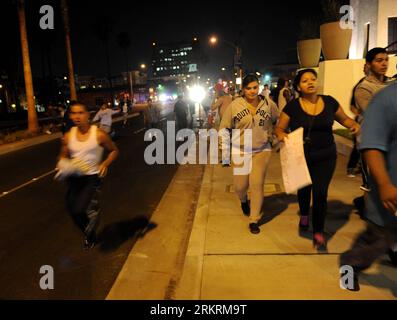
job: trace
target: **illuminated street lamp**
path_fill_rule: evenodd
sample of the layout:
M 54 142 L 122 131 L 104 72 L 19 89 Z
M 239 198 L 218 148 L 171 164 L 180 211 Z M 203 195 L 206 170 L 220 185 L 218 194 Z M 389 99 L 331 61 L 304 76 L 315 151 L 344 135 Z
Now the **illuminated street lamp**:
M 227 69 L 224 67 L 222 67 L 221 70 L 224 71 Z
M 145 64 L 141 64 L 140 67 L 142 69 L 146 69 L 146 65 Z
M 229 41 L 222 39 L 220 40 L 225 43 L 235 49 L 234 61 L 233 65 L 235 70 L 238 75 L 239 78 L 242 78 L 242 73 L 241 62 L 242 52 L 241 47 Z M 209 41 L 210 41 L 210 44 L 214 45 L 218 43 L 218 39 L 216 36 L 212 36 Z

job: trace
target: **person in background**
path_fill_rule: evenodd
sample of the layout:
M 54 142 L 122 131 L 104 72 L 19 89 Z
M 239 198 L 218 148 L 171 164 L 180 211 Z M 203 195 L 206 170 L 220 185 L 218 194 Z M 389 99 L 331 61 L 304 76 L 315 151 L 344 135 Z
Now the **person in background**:
M 357 167 L 360 161 L 360 154 L 357 147 L 357 140 L 355 136 L 353 136 L 353 146 L 349 159 L 347 166 L 347 176 L 350 177 L 355 177 L 355 172 L 356 174 Z M 368 69 L 367 64 L 364 64 L 363 72 L 364 72 L 365 77 L 361 78 L 354 87 L 352 91 L 352 95 L 350 103 L 350 109 L 355 116 L 355 121 L 358 122 L 359 120 L 359 109 L 357 108 L 354 96 L 354 93 L 359 84 L 363 81 L 368 74 Z
M 183 95 L 179 94 L 178 97 L 177 101 L 174 106 L 174 112 L 176 116 L 176 120 L 178 129 L 179 130 L 187 128 L 187 121 L 188 105 L 185 100 Z
M 270 99 L 270 96 L 271 92 L 269 88 L 269 85 L 267 84 L 265 84 L 263 89 L 261 93 L 261 95 L 265 97 L 266 99 Z
M 287 80 L 285 80 L 282 88 L 279 93 L 278 98 L 278 102 L 277 104 L 280 111 L 281 112 L 288 102 L 290 102 L 293 98 L 289 88 L 289 81 Z
M 388 60 L 389 60 L 387 52 L 384 48 L 377 47 L 368 51 L 366 58 L 366 66 L 367 74 L 365 78 L 358 84 L 354 90 L 354 95 L 355 105 L 358 115 L 358 121 L 361 125 L 365 118 L 365 112 L 368 105 L 374 95 L 389 84 L 387 81 L 386 75 L 388 67 Z M 364 195 L 354 199 L 353 202 L 360 216 L 363 216 L 365 203 L 365 194 L 370 191 L 368 184 L 368 178 L 367 165 L 365 161 L 365 158 L 360 155 L 361 172 L 363 184 L 359 188 L 364 191 Z M 361 137 L 357 136 L 358 149 L 360 143 Z
M 283 78 L 279 78 L 275 87 L 271 92 L 270 98 L 277 104 L 278 104 L 279 92 L 280 94 L 281 89 L 283 89 L 286 80 Z
M 215 127 L 218 128 L 221 121 L 224 113 L 233 100 L 233 99 L 232 95 L 228 92 L 224 90 L 218 93 L 218 95 L 211 105 L 211 113 L 216 114 L 215 119 Z
M 99 127 L 108 134 L 112 132 L 112 116 L 120 112 L 120 108 L 112 110 L 108 104 L 102 104 L 101 108 L 100 109 L 95 116 L 92 121 L 95 122 L 99 121 L 100 122 L 100 126 Z
M 148 105 L 148 110 L 147 108 L 149 120 L 149 124 L 148 124 L 150 128 L 159 128 L 160 116 L 160 111 L 158 105 L 158 104 L 152 102 L 152 99 L 149 98 L 147 101 Z

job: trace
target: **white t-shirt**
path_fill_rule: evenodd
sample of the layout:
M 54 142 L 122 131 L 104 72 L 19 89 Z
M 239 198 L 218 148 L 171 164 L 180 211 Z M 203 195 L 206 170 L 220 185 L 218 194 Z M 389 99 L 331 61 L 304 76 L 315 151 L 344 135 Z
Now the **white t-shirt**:
M 112 124 L 112 115 L 120 112 L 120 110 L 113 110 L 108 108 L 104 110 L 100 109 L 93 119 L 93 122 L 100 120 L 100 124 L 103 125 L 109 126 L 109 128 Z
M 278 107 L 280 111 L 281 112 L 288 102 L 284 95 L 284 94 L 287 90 L 289 93 L 289 89 L 288 88 L 284 88 L 280 90 L 278 98 Z

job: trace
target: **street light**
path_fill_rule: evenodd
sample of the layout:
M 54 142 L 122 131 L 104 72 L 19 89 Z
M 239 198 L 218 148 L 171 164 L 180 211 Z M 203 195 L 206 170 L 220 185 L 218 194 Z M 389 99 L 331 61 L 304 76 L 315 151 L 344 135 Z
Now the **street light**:
M 215 36 L 212 36 L 210 39 L 210 43 L 212 44 L 216 44 L 218 40 Z
M 227 69 L 223 67 L 222 66 L 221 70 L 224 71 Z
M 141 64 L 140 67 L 142 69 L 146 69 L 146 65 L 145 64 Z
M 224 39 L 221 39 L 221 41 L 232 47 L 235 50 L 234 61 L 233 65 L 235 70 L 238 75 L 238 78 L 242 79 L 242 73 L 241 62 L 242 52 L 241 48 L 237 45 L 231 42 Z M 219 39 L 215 36 L 211 36 L 210 41 L 211 44 L 213 45 L 217 44 L 218 40 Z

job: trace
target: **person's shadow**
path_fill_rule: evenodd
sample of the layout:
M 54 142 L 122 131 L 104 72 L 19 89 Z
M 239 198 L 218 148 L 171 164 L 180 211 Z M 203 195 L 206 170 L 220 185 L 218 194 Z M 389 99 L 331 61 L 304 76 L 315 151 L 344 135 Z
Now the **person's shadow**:
M 265 196 L 263 201 L 262 212 L 262 216 L 258 224 L 261 225 L 268 223 L 278 216 L 288 208 L 289 204 L 297 202 L 297 195 L 289 195 L 285 193 L 276 193 L 278 194 L 273 194 L 269 196 Z
M 386 259 L 382 257 L 379 263 L 380 266 L 378 274 L 368 274 L 364 272 L 360 274 L 360 280 L 359 280 L 361 284 L 367 284 L 376 287 L 390 290 L 394 297 L 397 297 L 397 286 L 396 279 L 389 278 L 386 274 L 387 274 L 386 269 L 389 268 L 396 268 L 396 265 L 393 265 L 388 259 L 385 255 Z
M 123 243 L 131 239 L 134 239 L 134 243 L 139 237 L 142 237 L 148 232 L 157 227 L 157 224 L 151 222 L 145 217 L 138 217 L 131 220 L 123 221 L 118 222 L 110 225 L 105 226 L 103 230 L 98 234 L 98 241 L 100 250 L 104 252 L 108 252 L 117 250 Z

